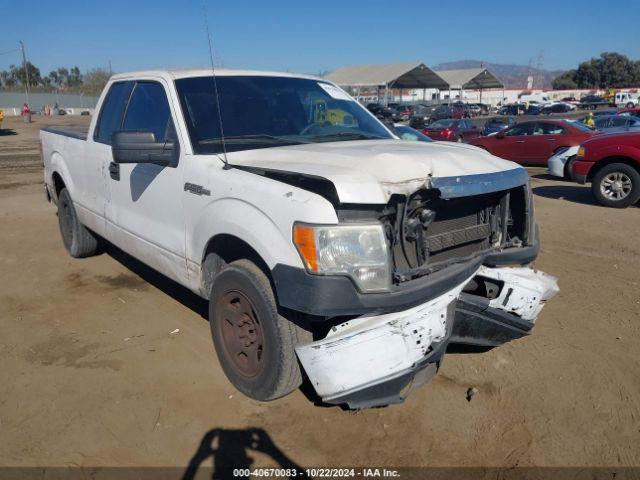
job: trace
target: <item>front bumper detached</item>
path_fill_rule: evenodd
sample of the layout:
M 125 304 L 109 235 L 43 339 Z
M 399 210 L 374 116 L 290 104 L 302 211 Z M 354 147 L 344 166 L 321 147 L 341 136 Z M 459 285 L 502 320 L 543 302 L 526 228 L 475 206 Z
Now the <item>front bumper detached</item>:
M 502 285 L 499 293 L 495 298 L 491 299 L 463 292 L 459 297 L 456 306 L 454 329 L 450 341 L 452 343 L 486 346 L 497 346 L 529 334 L 544 304 L 559 291 L 556 279 L 542 272 L 525 267 L 517 268 L 490 268 L 482 266 L 476 276 L 489 279 Z
M 402 402 L 411 391 L 424 383 L 436 374 L 447 346 L 452 331 L 456 299 L 469 279 L 449 291 L 423 304 L 404 311 L 373 316 L 361 316 L 334 327 L 324 339 L 309 344 L 296 347 L 299 359 L 315 389 L 326 403 L 346 404 L 351 408 L 365 408 Z
M 351 408 L 366 408 L 402 402 L 411 391 L 425 383 L 437 373 L 449 342 L 493 346 L 525 335 L 531 330 L 538 314 L 546 301 L 557 293 L 558 288 L 554 278 L 530 268 L 491 268 L 482 266 L 475 275 L 499 282 L 502 286 L 498 295 L 491 299 L 461 292 L 471 278 L 440 295 L 420 305 L 400 312 L 361 316 L 334 327 L 324 339 L 296 347 L 298 357 L 317 393 L 327 403 L 346 404 Z

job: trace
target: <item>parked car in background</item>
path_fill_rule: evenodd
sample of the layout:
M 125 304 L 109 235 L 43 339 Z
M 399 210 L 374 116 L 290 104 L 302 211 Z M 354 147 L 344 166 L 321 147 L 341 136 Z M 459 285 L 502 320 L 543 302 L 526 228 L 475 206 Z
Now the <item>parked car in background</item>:
M 415 129 L 420 130 L 424 129 L 432 120 L 434 109 L 435 111 L 436 107 L 427 106 L 423 105 L 417 105 L 413 108 L 411 117 L 409 119 L 409 126 Z
M 595 110 L 601 106 L 609 106 L 610 102 L 606 99 L 598 95 L 588 95 L 581 98 L 579 105 L 578 103 L 578 108 L 583 109 L 588 109 Z
M 447 119 L 461 119 L 464 115 L 464 108 L 460 106 L 448 105 L 440 105 L 433 110 L 431 117 L 432 121 Z
M 435 122 L 426 127 L 422 132 L 430 138 L 434 140 L 458 142 L 466 142 L 474 138 L 482 136 L 482 130 L 470 120 L 466 119 L 443 119 Z
M 493 134 L 505 129 L 513 125 L 515 125 L 516 121 L 514 117 L 492 117 L 487 120 L 484 125 L 482 129 L 482 134 L 485 136 Z
M 639 98 L 640 94 L 638 93 L 623 92 L 619 92 L 615 94 L 615 103 L 618 108 L 633 108 L 638 106 L 639 102 Z
M 616 113 L 617 115 L 634 116 L 640 117 L 640 108 L 636 107 L 637 108 L 625 108 L 620 110 Z
M 479 116 L 482 112 L 482 111 L 481 107 L 477 104 L 467 104 L 465 108 L 466 108 L 468 112 L 471 117 Z
M 542 108 L 541 113 L 543 114 L 562 113 L 566 113 L 571 111 L 577 108 L 573 105 L 565 102 L 557 102 L 546 106 Z
M 509 104 L 502 107 L 498 110 L 498 115 L 507 115 L 512 116 L 510 115 L 516 116 L 525 114 L 527 109 L 525 104 Z
M 630 131 L 640 131 L 640 117 L 628 115 L 608 115 L 606 116 L 599 116 L 595 118 L 595 129 L 604 133 L 614 133 Z
M 494 155 L 520 163 L 536 165 L 546 165 L 549 158 L 560 149 L 578 145 L 595 134 L 592 130 L 582 124 L 563 120 L 536 120 L 519 123 L 494 135 L 477 138 L 471 141 L 471 144 L 484 148 Z
M 414 141 L 429 142 L 433 142 L 433 140 L 419 131 L 403 124 L 395 123 L 396 124 L 387 125 L 394 134 L 403 140 Z
M 571 168 L 570 170 L 571 161 L 577 154 L 579 146 L 573 146 L 571 147 L 561 147 L 555 151 L 553 155 L 548 160 L 548 172 L 550 175 L 571 180 Z
M 591 183 L 592 192 L 599 203 L 608 207 L 625 208 L 636 203 L 640 200 L 640 132 L 599 135 L 583 142 L 571 164 L 572 176 L 579 184 Z
M 382 120 L 389 119 L 393 121 L 400 121 L 400 112 L 392 106 L 386 106 L 374 103 L 370 103 L 365 107 L 378 118 Z

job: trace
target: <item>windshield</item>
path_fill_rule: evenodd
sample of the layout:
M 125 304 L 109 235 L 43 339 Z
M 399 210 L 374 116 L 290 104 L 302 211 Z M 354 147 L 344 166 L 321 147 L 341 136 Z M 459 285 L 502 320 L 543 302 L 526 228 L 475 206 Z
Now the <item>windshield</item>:
M 454 122 L 454 120 L 448 120 L 444 119 L 446 120 L 439 120 L 429 125 L 428 128 L 447 128 L 451 126 Z
M 416 141 L 429 142 L 433 142 L 433 140 L 419 131 L 405 125 L 394 125 L 394 132 L 399 138 L 403 140 Z
M 354 140 L 387 139 L 393 138 L 389 131 L 358 103 L 338 88 L 329 83 L 308 79 L 259 76 L 217 76 L 215 84 L 213 77 L 196 77 L 176 80 L 176 87 L 191 140 L 194 152 L 201 154 L 222 153 L 221 131 L 224 132 L 225 147 L 228 152 L 297 144 Z M 216 85 L 221 108 L 219 114 L 216 99 Z M 222 118 L 222 130 L 219 126 Z

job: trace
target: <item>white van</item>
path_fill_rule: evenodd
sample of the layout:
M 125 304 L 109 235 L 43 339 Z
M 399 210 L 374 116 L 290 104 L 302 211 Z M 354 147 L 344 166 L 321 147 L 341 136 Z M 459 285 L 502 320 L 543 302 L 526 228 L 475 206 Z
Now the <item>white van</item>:
M 552 102 L 545 94 L 539 93 L 534 93 L 536 94 L 520 95 L 518 100 L 523 103 L 527 102 L 537 104 L 541 106 L 552 103 Z

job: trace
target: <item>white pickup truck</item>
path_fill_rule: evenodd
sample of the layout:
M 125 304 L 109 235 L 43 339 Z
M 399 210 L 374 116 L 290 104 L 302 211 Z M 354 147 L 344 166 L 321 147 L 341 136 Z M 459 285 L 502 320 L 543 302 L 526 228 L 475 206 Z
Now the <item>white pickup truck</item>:
M 276 399 L 298 388 L 305 374 L 323 401 L 358 408 L 397 403 L 436 373 L 449 342 L 494 346 L 528 334 L 545 301 L 557 292 L 555 279 L 525 266 L 537 257 L 539 243 L 527 173 L 519 166 L 472 146 L 402 141 L 341 89 L 323 79 L 292 74 L 243 71 L 188 70 L 138 72 L 113 76 L 103 92 L 88 130 L 50 128 L 41 130 L 46 196 L 57 205 L 62 240 L 71 257 L 94 255 L 99 241 L 107 241 L 208 300 L 211 330 L 218 358 L 229 380 L 243 393 L 258 400 Z

